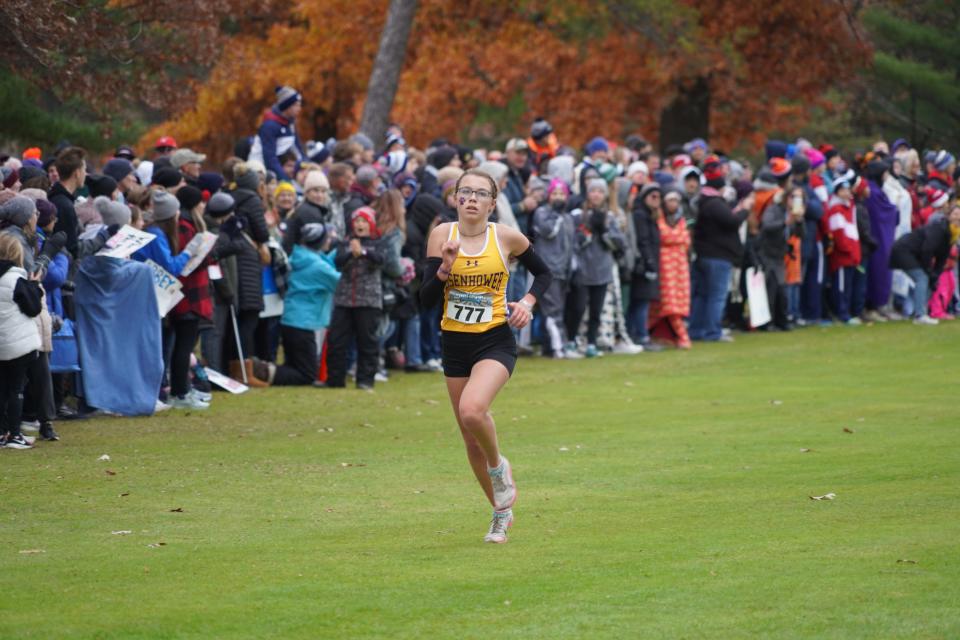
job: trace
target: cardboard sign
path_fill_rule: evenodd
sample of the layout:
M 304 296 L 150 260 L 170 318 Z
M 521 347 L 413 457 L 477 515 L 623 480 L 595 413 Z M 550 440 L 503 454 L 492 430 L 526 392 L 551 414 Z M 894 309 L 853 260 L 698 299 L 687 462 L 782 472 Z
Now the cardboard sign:
M 247 392 L 249 387 L 209 367 L 205 367 L 204 369 L 210 382 L 227 391 L 233 394 L 241 394 Z
M 162 318 L 166 316 L 185 296 L 182 292 L 182 285 L 179 280 L 154 261 L 148 259 L 145 263 L 153 270 L 155 289 L 160 316 Z
M 99 251 L 96 255 L 118 258 L 127 258 L 134 253 L 154 240 L 155 236 L 150 233 L 138 230 L 131 226 L 125 225 L 113 236 L 108 240 L 104 248 Z
M 218 236 L 209 232 L 204 232 L 195 235 L 184 249 L 191 252 L 192 257 L 186 264 L 181 272 L 180 276 L 185 277 L 189 275 L 198 268 L 212 249 L 217 240 Z

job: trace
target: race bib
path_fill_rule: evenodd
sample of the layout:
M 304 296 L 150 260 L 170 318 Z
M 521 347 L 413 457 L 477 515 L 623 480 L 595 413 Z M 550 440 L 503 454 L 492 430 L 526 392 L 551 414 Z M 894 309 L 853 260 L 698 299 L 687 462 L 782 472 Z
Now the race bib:
M 446 315 L 449 319 L 466 324 L 477 324 L 491 322 L 493 318 L 493 296 L 486 294 L 478 294 L 462 292 L 456 289 L 449 289 L 447 296 Z

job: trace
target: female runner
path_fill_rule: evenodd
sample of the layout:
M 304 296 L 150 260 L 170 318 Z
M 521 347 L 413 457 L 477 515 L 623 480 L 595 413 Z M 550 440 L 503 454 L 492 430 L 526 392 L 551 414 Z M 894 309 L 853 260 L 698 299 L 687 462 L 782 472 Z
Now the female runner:
M 438 225 L 428 238 L 426 269 L 419 298 L 426 309 L 443 300 L 441 325 L 443 365 L 448 391 L 472 469 L 495 512 L 485 542 L 504 543 L 513 520 L 512 508 L 517 494 L 510 464 L 500 453 L 495 424 L 489 411 L 492 402 L 513 371 L 517 356 L 517 349 L 511 328 L 522 328 L 530 322 L 534 303 L 550 285 L 551 273 L 521 231 L 488 221 L 496 205 L 498 186 L 488 174 L 472 168 L 462 175 L 455 186 L 458 221 Z M 519 302 L 506 302 L 510 258 L 518 259 L 535 278 L 529 291 Z

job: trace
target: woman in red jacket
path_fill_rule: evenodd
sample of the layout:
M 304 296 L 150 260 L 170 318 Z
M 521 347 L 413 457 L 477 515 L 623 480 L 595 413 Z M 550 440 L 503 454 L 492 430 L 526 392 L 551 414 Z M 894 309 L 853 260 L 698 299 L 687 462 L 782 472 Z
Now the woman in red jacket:
M 213 308 L 207 264 L 206 260 L 187 275 L 179 277 L 184 297 L 170 313 L 168 331 L 173 339 L 172 355 L 169 366 L 171 389 L 171 403 L 174 408 L 205 409 L 209 407 L 210 396 L 192 389 L 189 379 L 190 357 L 197 342 L 201 321 L 212 322 Z M 206 231 L 203 215 L 202 193 L 197 189 L 188 185 L 178 190 L 177 197 L 182 207 L 178 225 L 178 241 L 180 247 L 186 247 L 195 236 Z
M 859 318 L 851 318 L 851 307 L 853 296 L 853 276 L 861 260 L 861 250 L 859 234 L 857 226 L 855 205 L 852 194 L 852 182 L 855 177 L 852 172 L 848 173 L 835 179 L 833 183 L 834 193 L 828 201 L 826 213 L 821 220 L 821 231 L 826 241 L 831 275 L 831 295 L 835 313 L 842 322 L 849 324 L 860 324 Z

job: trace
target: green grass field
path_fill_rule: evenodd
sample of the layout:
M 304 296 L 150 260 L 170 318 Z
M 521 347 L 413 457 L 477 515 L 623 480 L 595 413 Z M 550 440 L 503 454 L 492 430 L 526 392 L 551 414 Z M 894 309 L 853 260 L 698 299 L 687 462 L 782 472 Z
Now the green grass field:
M 217 395 L 208 413 L 171 412 L 151 419 L 110 419 L 60 425 L 63 441 L 24 452 L 0 451 L 3 497 L 0 501 L 0 638 L 960 638 L 960 416 L 956 379 L 960 322 L 933 328 L 906 324 L 805 330 L 788 334 L 742 336 L 734 345 L 697 345 L 693 350 L 570 362 L 524 359 L 494 407 L 504 452 L 511 456 L 520 492 L 510 542 L 502 546 L 481 543 L 491 514 L 468 468 L 439 374 L 399 375 L 370 394 L 353 390 L 271 389 L 236 397 Z M 810 499 L 835 492 L 833 501 Z

